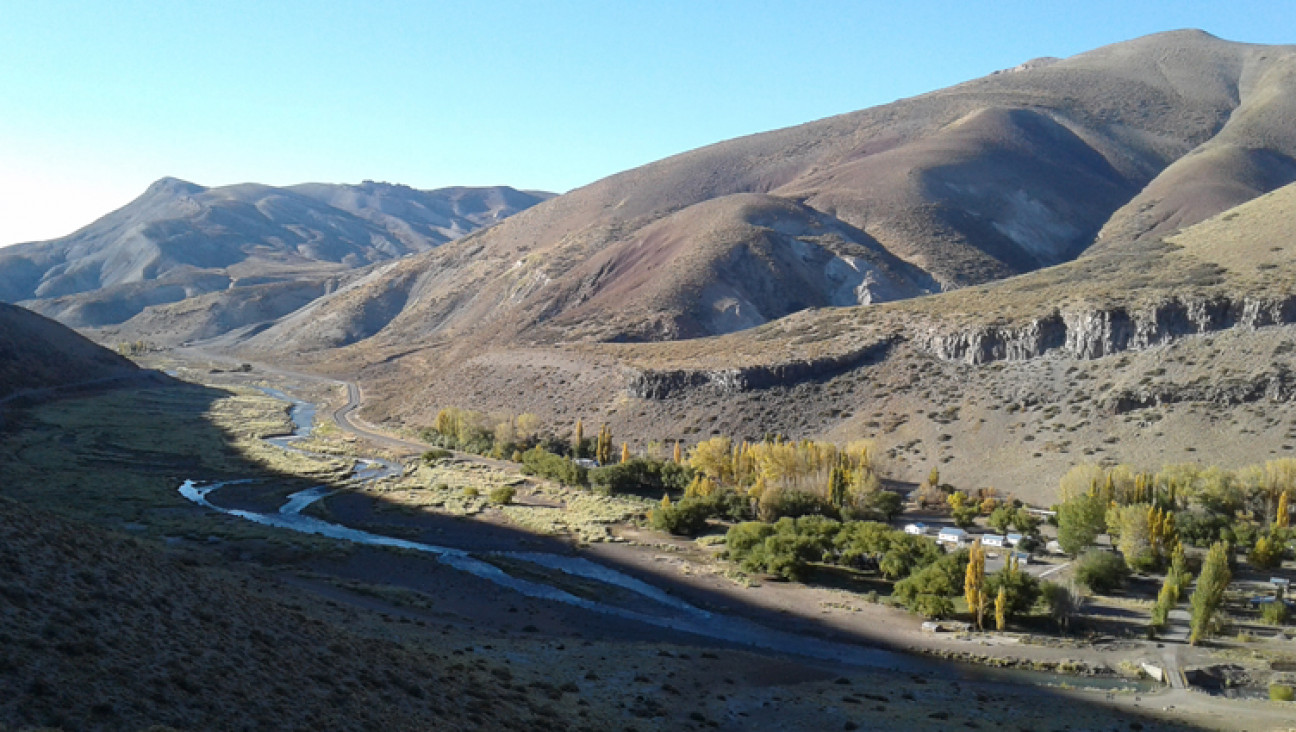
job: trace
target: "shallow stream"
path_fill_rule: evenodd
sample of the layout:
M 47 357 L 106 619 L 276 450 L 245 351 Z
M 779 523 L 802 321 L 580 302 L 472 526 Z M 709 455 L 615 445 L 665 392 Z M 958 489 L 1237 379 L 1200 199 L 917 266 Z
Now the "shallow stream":
M 542 552 L 501 552 L 473 553 L 457 548 L 411 541 L 368 532 L 303 514 L 305 508 L 335 491 L 331 486 L 317 486 L 290 494 L 276 512 L 268 513 L 218 506 L 208 498 L 223 487 L 258 480 L 257 478 L 201 484 L 188 479 L 178 488 L 182 496 L 206 508 L 268 526 L 362 544 L 411 550 L 434 555 L 438 562 L 531 598 L 562 603 L 599 613 L 747 647 L 857 666 L 952 677 L 968 681 L 1002 680 L 1012 683 L 1057 684 L 1105 689 L 1113 688 L 1113 679 L 1094 679 L 1025 671 L 1007 671 L 927 659 L 872 647 L 838 642 L 773 629 L 736 616 L 713 613 L 671 595 L 660 588 L 606 566 L 580 557 Z M 608 586 L 609 593 L 630 594 L 634 602 L 634 609 L 577 595 L 554 586 L 511 575 L 491 560 L 505 566 L 519 562 Z M 270 442 L 285 449 L 307 452 L 290 444 L 309 433 L 316 407 L 273 389 L 263 389 L 266 394 L 292 403 L 293 435 L 268 438 Z M 401 473 L 401 464 L 365 458 L 351 476 L 354 481 L 371 481 Z M 1147 691 L 1148 685 L 1122 680 L 1121 686 Z M 529 576 L 544 575 L 542 571 L 525 573 Z

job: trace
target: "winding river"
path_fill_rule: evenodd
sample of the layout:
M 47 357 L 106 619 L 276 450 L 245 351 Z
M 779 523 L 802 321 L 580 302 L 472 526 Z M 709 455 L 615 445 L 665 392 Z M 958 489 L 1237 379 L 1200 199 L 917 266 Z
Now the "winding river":
M 745 647 L 862 667 L 985 681 L 987 677 L 1035 683 L 1057 683 L 1063 679 L 1052 674 L 996 671 L 961 664 L 939 663 L 923 658 L 872 647 L 830 641 L 770 628 L 740 617 L 710 612 L 670 595 L 662 589 L 601 564 L 580 557 L 541 552 L 496 552 L 474 553 L 452 547 L 416 542 L 364 531 L 303 514 L 304 509 L 336 490 L 322 485 L 290 494 L 276 512 L 268 513 L 218 506 L 208 498 L 225 486 L 256 481 L 257 477 L 202 484 L 188 479 L 178 488 L 181 495 L 205 508 L 267 526 L 361 544 L 418 551 L 434 556 L 440 563 L 531 598 L 560 603 L 590 611 Z M 523 562 L 631 593 L 637 608 L 633 609 L 580 596 L 554 586 L 513 576 L 487 559 Z M 293 434 L 267 439 L 281 448 L 311 454 L 291 444 L 308 433 L 315 413 L 314 406 L 272 389 L 263 389 L 267 394 L 292 403 Z M 387 461 L 366 459 L 351 474 L 354 481 L 371 481 L 400 473 L 402 466 Z M 1094 687 L 1110 687 L 1112 679 L 1067 679 Z

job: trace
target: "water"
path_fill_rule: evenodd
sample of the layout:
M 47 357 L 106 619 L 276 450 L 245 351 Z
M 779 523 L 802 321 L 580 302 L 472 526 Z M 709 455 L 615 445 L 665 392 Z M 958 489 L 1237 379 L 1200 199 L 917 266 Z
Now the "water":
M 182 496 L 208 509 L 272 527 L 366 545 L 414 550 L 434 556 L 440 563 L 531 598 L 560 603 L 585 610 L 746 647 L 867 668 L 884 669 L 973 681 L 999 679 L 1011 683 L 1055 684 L 1065 682 L 1075 686 L 1104 689 L 1126 687 L 1149 688 L 1136 682 L 1061 676 L 1038 672 L 998 670 L 931 660 L 870 647 L 830 641 L 769 628 L 739 617 L 709 612 L 641 580 L 585 558 L 541 552 L 490 552 L 480 556 L 525 562 L 574 577 L 595 581 L 631 593 L 644 603 L 644 610 L 634 610 L 582 597 L 553 586 L 513 576 L 492 563 L 461 549 L 384 536 L 302 514 L 307 507 L 331 494 L 335 489 L 323 485 L 292 493 L 274 513 L 220 507 L 210 502 L 207 497 L 224 486 L 253 482 L 254 478 L 203 484 L 187 479 L 178 489 Z M 290 444 L 310 432 L 316 408 L 273 389 L 262 388 L 266 394 L 292 403 L 293 434 L 267 440 L 283 448 L 310 454 Z M 370 481 L 400 473 L 401 465 L 387 461 L 366 459 L 352 472 L 352 480 Z

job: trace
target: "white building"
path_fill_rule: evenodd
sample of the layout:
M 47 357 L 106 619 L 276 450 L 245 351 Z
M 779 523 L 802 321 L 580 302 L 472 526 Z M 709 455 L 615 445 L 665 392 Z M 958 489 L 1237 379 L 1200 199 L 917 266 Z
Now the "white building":
M 962 529 L 951 527 L 947 527 L 941 529 L 937 536 L 937 541 L 941 543 L 950 544 L 957 546 L 961 545 L 967 540 L 967 533 Z
M 926 524 L 919 522 L 915 523 L 910 523 L 904 526 L 905 533 L 913 535 L 925 535 L 929 533 L 929 528 Z
M 983 546 L 992 547 L 1003 547 L 1006 545 L 1004 536 L 996 534 L 985 534 L 980 537 Z

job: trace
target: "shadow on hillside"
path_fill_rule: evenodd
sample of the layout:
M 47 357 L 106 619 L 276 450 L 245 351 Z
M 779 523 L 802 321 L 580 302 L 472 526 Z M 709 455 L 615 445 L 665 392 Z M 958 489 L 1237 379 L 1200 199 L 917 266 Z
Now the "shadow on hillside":
M 463 572 L 424 552 L 375 546 L 341 546 L 333 540 L 305 537 L 300 542 L 276 529 L 202 507 L 180 496 L 176 489 L 185 478 L 203 482 L 254 479 L 209 496 L 221 508 L 274 513 L 287 495 L 320 484 L 243 458 L 235 448 L 235 435 L 214 424 L 207 416 L 230 391 L 166 380 L 150 386 L 116 390 L 27 408 L 14 414 L 0 441 L 12 447 L 2 459 L 7 481 L 2 493 L 34 507 L 218 556 L 286 569 L 285 578 L 326 598 L 424 626 L 431 635 L 452 624 L 491 638 L 665 642 L 694 646 L 731 647 L 768 655 L 771 670 L 802 664 L 827 680 L 856 664 L 873 665 L 913 676 L 964 682 L 1011 680 L 990 669 L 911 656 L 874 638 L 825 624 L 814 606 L 797 613 L 780 612 L 686 579 L 678 570 L 655 561 L 635 562 L 629 554 L 576 549 L 568 540 L 528 533 L 496 522 L 411 511 L 362 492 L 336 495 L 327 513 L 365 531 L 471 554 L 518 581 L 557 588 L 577 603 L 528 597 L 504 586 L 488 572 Z M 605 568 L 664 591 L 669 597 L 653 599 L 621 583 L 571 575 L 531 563 L 524 555 L 585 556 Z M 762 643 L 761 634 L 723 637 L 681 628 L 671 620 L 678 600 L 706 612 L 705 627 L 757 625 L 780 642 Z M 1029 692 L 1059 711 L 1059 725 L 1067 723 L 1063 710 L 1101 704 L 1100 700 L 1078 700 L 1036 685 Z M 824 659 L 818 650 L 840 647 L 848 661 Z M 787 637 L 804 639 L 799 646 L 787 647 Z

